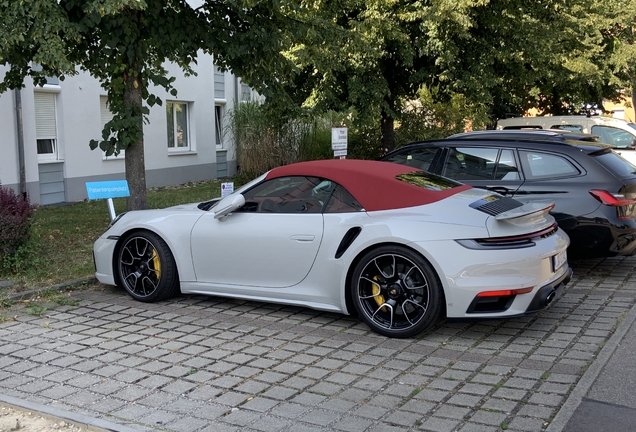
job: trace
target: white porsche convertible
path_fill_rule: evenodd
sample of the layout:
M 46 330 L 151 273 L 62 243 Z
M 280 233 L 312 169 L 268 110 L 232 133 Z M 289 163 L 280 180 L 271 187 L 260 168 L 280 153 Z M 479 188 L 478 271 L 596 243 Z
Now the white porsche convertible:
M 346 314 L 356 313 L 372 330 L 389 337 L 412 337 L 427 329 L 443 318 L 474 319 L 514 317 L 536 312 L 548 306 L 572 275 L 565 256 L 569 240 L 548 213 L 552 204 L 526 204 L 407 166 L 385 162 L 353 160 L 322 160 L 277 167 L 222 199 L 158 210 L 132 211 L 119 215 L 94 246 L 97 279 L 102 283 L 122 286 L 135 299 L 149 303 L 162 300 L 178 293 L 214 295 L 303 306 Z

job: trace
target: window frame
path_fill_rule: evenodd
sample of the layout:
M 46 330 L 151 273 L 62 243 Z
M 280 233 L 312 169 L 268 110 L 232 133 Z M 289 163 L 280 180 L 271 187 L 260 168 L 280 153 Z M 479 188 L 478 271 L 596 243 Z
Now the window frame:
M 34 108 L 36 143 L 36 151 L 38 163 L 57 162 L 61 161 L 59 145 L 59 131 L 57 123 L 58 116 L 57 103 L 57 95 L 61 90 L 58 85 L 48 85 L 34 88 Z M 42 114 L 41 102 L 37 99 L 44 96 L 52 98 L 52 127 L 54 131 L 52 134 L 42 133 L 42 128 L 46 129 L 46 125 L 38 124 L 38 113 Z M 52 152 L 40 153 L 39 148 L 39 141 L 51 141 Z M 50 116 L 50 112 L 45 114 Z
M 580 176 L 584 174 L 584 170 L 574 161 L 566 155 L 543 151 L 539 151 L 526 148 L 518 149 L 518 155 L 525 179 L 528 181 L 537 181 L 572 178 Z M 570 166 L 576 170 L 576 173 L 564 174 L 549 174 L 542 176 L 538 176 L 533 174 L 526 156 L 524 154 L 527 153 L 532 153 L 542 155 L 546 155 L 552 157 L 559 158 L 566 161 Z
M 225 135 L 224 131 L 225 119 L 226 103 L 224 102 L 215 101 L 214 110 L 214 126 L 215 146 L 217 150 L 222 150 L 226 149 Z
M 166 103 L 166 108 L 165 110 L 166 118 L 167 148 L 169 153 L 188 153 L 193 151 L 193 145 L 191 135 L 191 103 L 186 101 L 178 100 L 168 100 Z M 185 127 L 186 129 L 185 134 L 186 146 L 178 146 L 178 120 L 177 116 L 178 110 L 174 109 L 175 105 L 181 105 L 185 107 Z M 170 107 L 174 107 L 170 111 L 171 117 L 170 124 L 168 118 L 168 111 Z M 173 145 L 170 146 L 171 129 L 172 128 Z

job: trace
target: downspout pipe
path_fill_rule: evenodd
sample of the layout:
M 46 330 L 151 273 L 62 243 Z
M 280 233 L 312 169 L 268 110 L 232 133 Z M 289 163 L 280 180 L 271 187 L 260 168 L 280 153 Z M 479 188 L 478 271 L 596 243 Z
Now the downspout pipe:
M 24 132 L 22 110 L 21 89 L 14 89 L 15 107 L 16 112 L 17 134 L 18 159 L 19 177 L 19 186 L 20 188 L 19 193 L 26 199 L 27 197 L 25 171 L 25 162 L 24 139 Z

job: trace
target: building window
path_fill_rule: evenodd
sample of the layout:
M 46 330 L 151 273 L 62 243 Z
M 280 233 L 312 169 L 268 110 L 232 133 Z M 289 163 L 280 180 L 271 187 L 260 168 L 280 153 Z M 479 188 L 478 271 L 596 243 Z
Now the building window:
M 220 71 L 215 65 L 214 68 L 214 95 L 215 99 L 221 99 L 226 100 L 225 93 L 225 76 L 224 72 Z
M 215 107 L 215 143 L 218 148 L 223 148 L 223 139 L 224 109 L 224 105 L 216 104 Z
M 241 101 L 251 101 L 252 99 L 252 93 L 251 89 L 248 85 L 241 83 Z
M 172 150 L 184 151 L 190 150 L 189 125 L 189 121 L 188 104 L 184 102 L 166 102 L 167 129 L 168 148 Z
M 58 150 L 56 120 L 56 94 L 47 92 L 34 92 L 35 112 L 36 135 L 38 159 L 42 161 L 58 160 Z

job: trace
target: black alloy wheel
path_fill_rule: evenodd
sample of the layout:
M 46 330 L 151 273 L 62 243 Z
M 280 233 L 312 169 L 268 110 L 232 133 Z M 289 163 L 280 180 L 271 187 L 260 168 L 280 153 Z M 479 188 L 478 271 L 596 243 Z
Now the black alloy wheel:
M 374 331 L 385 336 L 403 338 L 416 336 L 436 323 L 442 316 L 443 295 L 441 285 L 433 268 L 426 260 L 408 248 L 400 246 L 383 246 L 370 251 L 361 258 L 353 273 L 352 285 L 354 305 L 362 320 Z
M 176 294 L 179 288 L 175 261 L 170 250 L 165 242 L 154 233 L 142 231 L 144 232 L 134 232 L 125 237 L 118 252 L 116 265 L 119 282 L 134 299 L 145 302 L 156 302 L 170 297 Z

